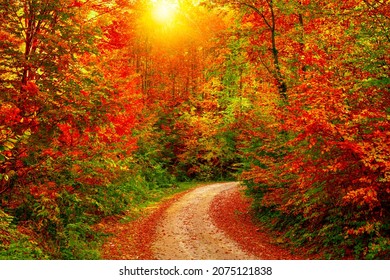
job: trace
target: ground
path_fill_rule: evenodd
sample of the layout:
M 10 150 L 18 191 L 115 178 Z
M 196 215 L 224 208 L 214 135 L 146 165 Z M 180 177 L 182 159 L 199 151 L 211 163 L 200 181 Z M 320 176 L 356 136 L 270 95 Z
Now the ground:
M 130 222 L 121 222 L 121 217 L 107 219 L 99 224 L 100 229 L 107 233 L 112 234 L 102 247 L 102 259 L 139 259 L 143 260 L 158 259 L 273 259 L 307 259 L 303 254 L 293 254 L 287 249 L 283 247 L 284 244 L 263 227 L 253 221 L 250 209 L 250 199 L 245 197 L 239 184 L 235 182 L 205 185 L 176 195 L 149 208 L 140 218 Z

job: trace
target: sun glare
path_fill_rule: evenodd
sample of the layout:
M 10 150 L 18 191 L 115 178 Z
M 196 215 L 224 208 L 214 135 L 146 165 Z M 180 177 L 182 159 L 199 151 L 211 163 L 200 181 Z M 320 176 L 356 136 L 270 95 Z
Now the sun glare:
M 177 2 L 173 1 L 165 0 L 160 0 L 156 1 L 153 1 L 153 16 L 155 20 L 161 23 L 165 23 L 170 21 L 173 18 L 178 6 Z

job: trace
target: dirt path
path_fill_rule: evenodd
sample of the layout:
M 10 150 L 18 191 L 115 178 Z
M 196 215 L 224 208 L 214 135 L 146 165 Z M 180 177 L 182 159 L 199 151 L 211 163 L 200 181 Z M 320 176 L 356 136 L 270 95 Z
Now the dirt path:
M 279 242 L 274 233 L 267 231 L 264 227 L 253 222 L 250 210 L 251 200 L 243 195 L 237 182 L 204 185 L 175 195 L 155 205 L 151 208 L 140 218 L 127 223 L 120 223 L 120 217 L 107 218 L 97 226 L 100 230 L 111 235 L 102 247 L 102 259 L 141 259 L 145 260 L 158 259 L 166 260 L 173 259 L 197 260 L 208 259 L 238 259 L 242 260 L 249 259 L 265 259 L 280 260 L 303 259 L 309 258 L 305 251 L 301 248 L 293 254 L 282 246 L 283 241 Z
M 161 259 L 165 260 L 174 259 L 184 259 L 189 260 L 194 259 L 198 260 L 211 259 L 228 259 L 232 260 L 237 259 L 258 259 L 258 257 L 244 251 L 240 247 L 236 242 L 231 239 L 215 226 L 209 214 L 210 206 L 214 198 L 222 192 L 237 188 L 238 183 L 232 182 L 230 183 L 222 183 L 209 185 L 198 188 L 193 191 L 186 194 L 173 204 L 166 210 L 165 215 L 157 228 L 156 238 L 151 248 L 156 259 Z

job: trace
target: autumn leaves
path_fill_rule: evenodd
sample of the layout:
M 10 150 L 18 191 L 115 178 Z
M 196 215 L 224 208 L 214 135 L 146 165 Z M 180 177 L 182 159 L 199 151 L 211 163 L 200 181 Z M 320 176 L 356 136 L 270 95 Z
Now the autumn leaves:
M 388 255 L 389 243 L 386 229 L 389 223 L 389 103 L 388 84 L 389 10 L 381 1 L 266 1 L 215 1 L 195 6 L 184 0 L 171 29 L 157 27 L 156 22 L 146 20 L 145 13 L 149 14 L 152 3 L 120 1 L 110 1 L 41 1 L 5 1 L 0 7 L 0 90 L 0 176 L 4 215 L 13 215 L 34 231 L 42 232 L 41 239 L 61 245 L 50 254 L 57 257 L 69 257 L 77 249 L 70 236 L 86 241 L 89 231 L 81 226 L 87 213 L 95 218 L 111 214 L 110 205 L 115 204 L 117 213 L 146 193 L 142 189 L 172 186 L 177 179 L 226 179 L 241 171 L 250 191 L 256 198 L 257 211 L 277 228 L 288 229 L 287 236 L 297 241 L 325 247 L 329 257 L 339 258 L 347 254 L 359 258 L 380 258 Z M 165 5 L 159 9 L 159 17 L 168 19 L 173 11 Z

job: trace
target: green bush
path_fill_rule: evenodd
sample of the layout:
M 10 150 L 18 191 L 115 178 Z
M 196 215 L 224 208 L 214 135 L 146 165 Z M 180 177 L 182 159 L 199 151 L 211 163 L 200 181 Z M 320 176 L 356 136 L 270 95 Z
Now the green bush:
M 46 259 L 47 257 L 37 245 L 36 241 L 29 240 L 28 236 L 25 235 L 19 232 L 14 224 L 12 224 L 14 218 L 0 209 L 0 260 L 17 260 L 22 259 L 26 260 L 41 259 Z
M 253 198 L 252 209 L 257 219 L 270 229 L 281 234 L 284 240 L 288 240 L 291 247 L 305 247 L 310 249 L 309 252 L 316 253 L 321 252 L 324 259 L 341 259 L 345 258 L 366 259 L 389 259 L 390 253 L 390 243 L 388 238 L 382 234 L 388 232 L 388 225 L 379 222 L 359 221 L 355 220 L 347 215 L 341 207 L 334 206 L 331 208 L 321 202 L 316 193 L 312 191 L 312 197 L 308 196 L 306 201 L 298 207 L 312 209 L 305 214 L 295 214 L 294 212 L 282 211 L 279 205 L 270 204 L 266 199 L 265 195 L 269 192 L 270 187 L 266 185 L 256 184 L 249 180 L 245 182 L 247 187 L 247 194 Z M 349 235 L 347 229 L 352 229 Z

